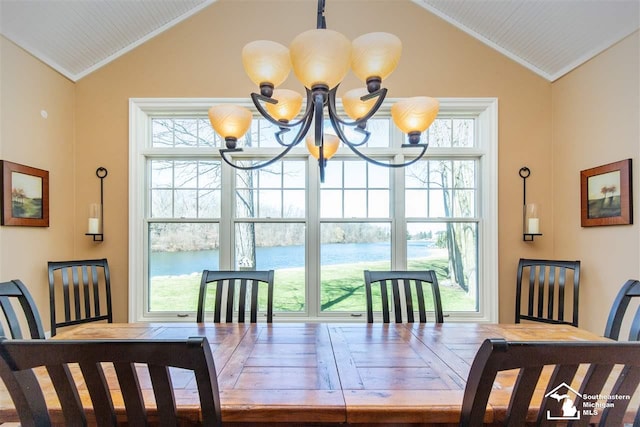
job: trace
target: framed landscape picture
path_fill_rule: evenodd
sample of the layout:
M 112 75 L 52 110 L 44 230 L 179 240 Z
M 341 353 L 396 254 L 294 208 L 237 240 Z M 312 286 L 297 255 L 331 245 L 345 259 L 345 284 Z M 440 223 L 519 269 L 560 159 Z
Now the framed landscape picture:
M 1 225 L 49 227 L 49 172 L 39 169 L 2 160 L 0 160 L 2 197 Z
M 632 201 L 631 159 L 624 160 L 585 170 L 581 171 L 581 223 L 582 227 L 608 225 L 633 224 Z

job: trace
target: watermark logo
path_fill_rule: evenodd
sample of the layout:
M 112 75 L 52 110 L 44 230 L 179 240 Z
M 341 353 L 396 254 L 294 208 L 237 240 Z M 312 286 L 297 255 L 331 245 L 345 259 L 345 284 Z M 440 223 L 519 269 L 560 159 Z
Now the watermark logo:
M 550 398 L 562 403 L 561 409 L 563 414 L 551 414 L 551 411 L 547 410 L 547 420 L 580 420 L 580 412 L 575 405 L 575 401 L 577 397 L 581 397 L 583 396 L 564 382 L 546 394 L 544 398 Z
M 599 394 L 580 393 L 564 382 L 545 394 L 545 398 L 554 400 L 561 404 L 561 413 L 552 413 L 548 409 L 546 415 L 547 420 L 579 420 L 582 415 L 588 418 L 597 415 L 602 411 L 615 406 L 616 401 L 624 400 L 629 402 L 631 395 L 625 395 L 611 394 L 607 395 Z M 579 402 L 578 408 L 576 404 L 576 400 L 580 401 Z

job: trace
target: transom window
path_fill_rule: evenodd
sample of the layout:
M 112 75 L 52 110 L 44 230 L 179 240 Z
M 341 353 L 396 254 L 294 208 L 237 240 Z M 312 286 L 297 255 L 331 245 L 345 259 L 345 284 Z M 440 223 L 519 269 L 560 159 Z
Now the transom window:
M 171 100 L 131 99 L 130 186 L 130 321 L 195 319 L 200 276 L 203 269 L 275 270 L 274 319 L 347 319 L 363 317 L 366 308 L 363 270 L 435 270 L 439 280 L 446 320 L 497 321 L 497 102 L 493 99 L 441 100 L 440 115 L 422 138 L 430 144 L 426 156 L 407 168 L 388 168 L 370 164 L 342 147 L 327 164 L 324 183 L 320 183 L 317 162 L 303 147 L 295 147 L 282 160 L 259 170 L 237 170 L 221 161 L 218 150 L 223 144 L 206 119 L 206 108 L 224 100 Z M 411 159 L 411 151 L 403 151 L 404 136 L 394 128 L 387 108 L 367 124 L 372 136 L 362 151 L 382 162 L 404 162 Z M 245 148 L 231 160 L 246 165 L 271 158 L 282 149 L 273 139 L 274 126 L 256 116 L 249 133 L 238 143 Z

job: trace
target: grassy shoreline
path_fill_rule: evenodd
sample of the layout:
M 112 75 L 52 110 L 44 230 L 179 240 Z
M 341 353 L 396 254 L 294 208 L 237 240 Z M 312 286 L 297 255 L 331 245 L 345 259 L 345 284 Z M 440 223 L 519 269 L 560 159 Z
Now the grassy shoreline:
M 321 297 L 321 306 L 323 311 L 332 312 L 361 312 L 366 309 L 363 270 L 384 270 L 389 268 L 389 263 L 376 261 L 324 266 L 322 270 Z M 151 278 L 150 311 L 196 311 L 201 272 L 186 275 L 170 276 L 156 276 Z M 439 281 L 444 311 L 475 311 L 475 301 L 471 298 L 458 286 L 449 282 L 448 275 L 448 262 L 446 258 L 429 257 L 431 258 L 411 259 L 408 266 L 410 270 L 431 269 L 436 271 Z M 304 310 L 304 297 L 305 267 L 276 269 L 275 280 L 274 311 L 291 311 L 296 312 Z M 213 288 L 207 299 L 207 306 L 211 308 L 214 300 Z M 266 295 L 260 295 L 259 300 L 263 306 L 266 301 Z M 430 291 L 425 295 L 428 306 L 431 302 Z

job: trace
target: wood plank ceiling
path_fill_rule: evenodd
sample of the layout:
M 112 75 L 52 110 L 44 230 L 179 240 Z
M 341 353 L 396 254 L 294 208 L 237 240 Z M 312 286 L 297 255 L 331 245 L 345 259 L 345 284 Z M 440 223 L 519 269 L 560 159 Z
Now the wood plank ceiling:
M 433 13 L 552 82 L 640 28 L 640 0 L 411 0 L 425 9 L 425 13 Z M 216 1 L 212 0 L 165 0 L 161 1 L 141 0 L 122 1 L 118 0 L 0 0 L 0 33 L 71 80 L 76 81 Z M 327 7 L 335 0 L 327 0 Z

